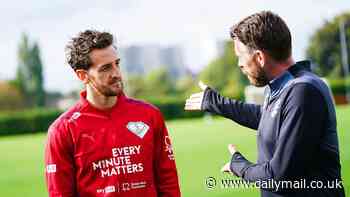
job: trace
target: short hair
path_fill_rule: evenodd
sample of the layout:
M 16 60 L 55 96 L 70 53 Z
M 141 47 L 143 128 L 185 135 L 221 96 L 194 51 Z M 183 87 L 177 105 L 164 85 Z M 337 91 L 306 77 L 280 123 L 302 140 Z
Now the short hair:
M 256 13 L 245 18 L 231 28 L 230 32 L 232 40 L 236 38 L 249 48 L 249 50 L 261 50 L 268 53 L 274 60 L 279 61 L 283 61 L 287 59 L 291 56 L 292 46 L 291 39 L 291 35 L 290 31 L 288 27 L 281 17 L 275 14 L 270 11 L 261 11 L 263 12 Z
M 68 43 L 65 48 L 67 61 L 73 70 L 81 69 L 88 70 L 92 63 L 89 53 L 94 49 L 102 49 L 107 47 L 113 44 L 113 35 L 107 32 L 102 32 L 94 30 L 87 30 L 79 33 L 76 37 L 72 37 Z

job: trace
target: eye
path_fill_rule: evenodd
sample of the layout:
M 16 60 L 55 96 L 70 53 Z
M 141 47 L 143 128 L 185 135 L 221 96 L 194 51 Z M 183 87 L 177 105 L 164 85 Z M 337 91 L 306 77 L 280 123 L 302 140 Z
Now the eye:
M 106 65 L 102 66 L 102 68 L 100 70 L 101 72 L 105 72 L 109 70 L 111 68 L 111 64 Z
M 117 59 L 115 62 L 116 66 L 119 67 L 120 63 L 120 59 Z

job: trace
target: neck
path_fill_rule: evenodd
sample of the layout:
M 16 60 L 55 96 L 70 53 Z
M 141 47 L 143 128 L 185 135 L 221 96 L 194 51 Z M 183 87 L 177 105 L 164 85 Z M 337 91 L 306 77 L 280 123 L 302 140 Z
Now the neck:
M 275 78 L 280 75 L 287 70 L 293 65 L 295 64 L 295 63 L 292 57 L 291 57 L 286 60 L 287 61 L 279 62 L 273 62 L 270 64 L 271 66 L 269 71 L 267 72 L 266 72 L 268 80 L 270 81 L 274 79 Z
M 87 101 L 92 105 L 97 108 L 103 110 L 111 108 L 116 104 L 117 100 L 117 96 L 105 96 L 98 91 L 87 85 L 86 88 L 87 95 L 86 96 Z

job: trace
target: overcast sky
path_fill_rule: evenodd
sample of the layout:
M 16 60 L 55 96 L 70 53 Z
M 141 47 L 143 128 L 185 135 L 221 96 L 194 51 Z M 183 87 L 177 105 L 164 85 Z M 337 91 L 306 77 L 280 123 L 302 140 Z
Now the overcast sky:
M 263 10 L 270 10 L 275 12 L 285 19 L 292 32 L 294 58 L 298 60 L 304 58 L 304 53 L 308 40 L 314 31 L 318 28 L 327 20 L 344 11 L 350 11 L 350 0 L 297 0 L 291 1 L 271 0 L 267 1 L 251 0 L 171 0 L 111 0 L 103 1 L 77 0 L 73 1 L 69 0 L 52 1 L 42 0 L 11 0 L 2 3 L 0 9 L 1 34 L 0 39 L 0 55 L 2 66 L 0 73 L 0 79 L 7 79 L 14 78 L 17 64 L 17 48 L 22 32 L 27 32 L 33 40 L 38 40 L 41 49 L 44 66 L 45 88 L 51 90 L 67 91 L 78 88 L 79 84 L 69 66 L 65 64 L 64 53 L 64 47 L 69 38 L 78 32 L 90 28 L 109 31 L 116 35 L 118 46 L 137 45 L 141 44 L 178 45 L 184 46 L 188 64 L 197 70 L 215 56 L 215 44 L 217 40 L 229 39 L 228 31 L 231 26 L 247 15 Z

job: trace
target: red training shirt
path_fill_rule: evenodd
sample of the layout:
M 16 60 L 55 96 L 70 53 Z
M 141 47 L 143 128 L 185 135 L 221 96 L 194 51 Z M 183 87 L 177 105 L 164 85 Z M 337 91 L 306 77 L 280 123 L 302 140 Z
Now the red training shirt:
M 66 197 L 77 196 L 88 197 L 93 196 L 147 197 L 180 197 L 180 192 L 177 173 L 171 141 L 161 113 L 157 108 L 147 103 L 129 98 L 122 94 L 118 98 L 116 105 L 108 110 L 100 110 L 92 106 L 86 99 L 86 91 L 83 91 L 79 102 L 58 118 L 49 128 L 45 153 L 46 179 L 48 190 L 50 197 Z

